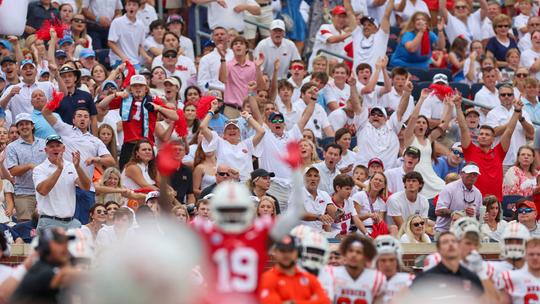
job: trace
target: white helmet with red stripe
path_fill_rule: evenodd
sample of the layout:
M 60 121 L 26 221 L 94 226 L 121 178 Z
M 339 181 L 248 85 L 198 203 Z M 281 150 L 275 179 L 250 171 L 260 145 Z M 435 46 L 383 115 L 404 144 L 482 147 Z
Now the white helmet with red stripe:
M 502 234 L 502 242 L 500 242 L 501 248 L 501 258 L 510 259 L 522 259 L 525 255 L 525 248 L 526 243 L 530 238 L 530 233 L 528 229 L 522 224 L 518 222 L 510 222 L 505 228 Z
M 240 183 L 228 181 L 225 181 L 216 186 L 215 190 L 210 202 L 210 215 L 218 227 L 225 232 L 232 233 L 240 233 L 245 231 L 251 226 L 256 215 L 255 208 L 255 203 L 252 199 L 249 191 L 246 186 Z
M 327 264 L 330 254 L 330 248 L 328 240 L 321 234 L 307 226 L 299 225 L 291 231 L 292 234 L 301 240 L 300 265 L 305 269 L 317 272 Z
M 402 248 L 399 241 L 395 238 L 389 235 L 379 235 L 375 240 L 375 246 L 377 250 L 377 256 L 384 254 L 394 254 L 398 260 L 399 264 L 402 265 Z
M 451 232 L 455 235 L 458 240 L 461 240 L 466 233 L 469 232 L 473 232 L 479 235 L 477 236 L 481 236 L 480 229 L 480 225 L 478 221 L 474 218 L 472 217 L 463 217 L 454 222 L 450 228 L 450 232 Z

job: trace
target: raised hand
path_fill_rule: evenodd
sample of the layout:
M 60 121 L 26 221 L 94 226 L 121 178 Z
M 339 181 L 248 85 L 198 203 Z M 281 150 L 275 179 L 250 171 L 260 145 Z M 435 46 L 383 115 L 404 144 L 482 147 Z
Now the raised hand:
M 63 156 L 63 152 L 61 153 L 59 153 L 57 157 L 54 161 L 53 164 L 55 164 L 58 168 L 58 169 L 62 170 L 63 168 L 64 163 Z
M 420 99 L 424 99 L 428 97 L 431 93 L 433 91 L 429 90 L 431 89 L 425 88 L 421 91 Z
M 217 0 L 216 2 L 221 6 L 224 8 L 227 8 L 227 4 L 225 0 Z
M 251 116 L 251 114 L 250 113 L 246 111 L 243 111 L 239 114 L 247 121 Z
M 217 49 L 219 54 L 223 60 L 224 58 L 225 60 L 226 52 L 226 46 L 224 44 L 220 44 L 216 46 Z
M 347 80 L 347 84 L 352 87 L 355 87 L 356 86 L 356 82 L 357 82 L 356 78 L 352 72 L 351 74 L 348 78 Z
M 217 100 L 218 99 L 214 99 L 211 104 L 211 111 L 215 113 L 216 112 L 219 110 L 219 104 Z
M 280 60 L 279 58 L 274 61 L 274 64 L 273 68 L 274 66 L 274 71 L 278 71 L 280 67 Z
M 9 94 L 12 97 L 20 93 L 21 87 L 15 86 L 11 89 L 11 90 Z
M 257 82 L 255 81 L 252 81 L 248 82 L 248 92 L 251 93 L 256 93 L 257 91 Z
M 76 168 L 80 166 L 80 152 L 78 151 L 76 151 L 72 153 L 72 159 L 73 163 Z
M 258 68 L 259 67 L 262 66 L 264 63 L 265 58 L 263 53 L 260 53 L 258 57 L 254 62 Z
M 514 104 L 514 110 L 520 111 L 521 110 L 522 110 L 524 104 L 523 103 L 520 99 L 515 99 Z

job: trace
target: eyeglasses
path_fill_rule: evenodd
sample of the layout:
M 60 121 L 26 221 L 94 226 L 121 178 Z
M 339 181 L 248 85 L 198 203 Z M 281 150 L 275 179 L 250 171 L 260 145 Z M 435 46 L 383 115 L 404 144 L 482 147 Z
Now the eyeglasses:
M 83 23 L 83 24 L 87 22 L 83 19 L 77 18 L 75 18 L 71 20 L 75 23 Z
M 515 95 L 512 93 L 500 93 L 499 96 L 504 97 L 511 97 Z
M 516 76 L 514 77 L 523 78 L 527 77 L 530 75 L 526 73 L 518 73 L 514 75 Z
M 465 9 L 469 7 L 466 6 L 455 6 L 455 9 Z
M 498 27 L 496 28 L 508 28 L 511 26 L 507 24 L 501 24 L 496 26 Z
M 96 213 L 99 215 L 103 215 L 101 214 L 107 215 L 107 211 L 105 210 L 98 209 L 97 211 L 96 209 Z
M 178 57 L 174 54 L 170 54 L 171 53 L 167 54 L 165 54 L 164 53 L 163 58 L 174 58 Z
M 217 172 L 218 175 L 224 177 L 228 177 L 229 175 L 229 173 L 227 172 Z
M 420 222 L 412 223 L 414 227 L 417 227 L 424 226 L 425 222 L 424 221 Z
M 518 213 L 523 214 L 530 213 L 535 210 L 531 209 L 533 208 L 525 207 L 527 208 L 523 207 L 518 209 Z
M 460 158 L 464 158 L 464 154 L 458 150 L 452 150 L 453 154 L 460 157 Z
M 315 126 L 316 129 L 319 130 L 321 128 L 318 123 L 318 120 L 316 119 L 314 119 L 313 122 Z
M 273 119 L 272 118 L 271 123 L 284 123 L 284 119 L 282 118 L 278 118 L 277 119 Z

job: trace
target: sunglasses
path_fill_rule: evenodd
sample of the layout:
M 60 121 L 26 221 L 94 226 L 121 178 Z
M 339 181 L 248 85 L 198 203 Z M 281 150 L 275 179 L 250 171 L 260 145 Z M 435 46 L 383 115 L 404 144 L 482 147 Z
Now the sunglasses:
M 105 210 L 96 210 L 96 213 L 99 215 L 103 215 L 101 214 L 107 215 L 107 211 Z
M 384 117 L 384 114 L 381 112 L 373 112 L 372 111 L 371 116 Z
M 500 93 L 499 95 L 502 97 L 511 97 L 515 95 L 512 93 Z
M 502 25 L 497 25 L 497 28 L 508 28 L 511 26 L 507 24 L 500 24 Z
M 514 77 L 523 78 L 527 77 L 530 75 L 526 73 L 518 73 L 514 75 L 516 76 Z
M 83 19 L 76 18 L 78 19 L 73 19 L 71 20 L 75 23 L 83 23 L 83 24 L 87 22 Z
M 300 70 L 298 71 L 304 70 L 304 67 L 300 65 L 293 65 L 291 68 L 291 70 Z
M 164 53 L 163 58 L 175 58 L 178 57 L 174 54 L 165 54 Z
M 278 119 L 273 119 L 272 118 L 271 123 L 284 123 L 284 119 L 280 118 L 276 118 Z
M 424 226 L 425 222 L 424 221 L 420 222 L 412 223 L 414 227 L 417 227 Z
M 229 173 L 227 172 L 217 172 L 218 175 L 224 177 L 228 177 L 229 175 Z
M 452 151 L 454 155 L 459 156 L 461 158 L 465 157 L 463 156 L 465 155 L 461 152 L 457 150 L 454 150 Z
M 526 207 L 528 208 L 521 207 L 523 208 L 519 208 L 518 211 L 518 213 L 522 214 L 531 213 L 533 211 L 535 211 L 531 208 Z
M 455 6 L 455 9 L 465 9 L 469 7 L 466 6 Z

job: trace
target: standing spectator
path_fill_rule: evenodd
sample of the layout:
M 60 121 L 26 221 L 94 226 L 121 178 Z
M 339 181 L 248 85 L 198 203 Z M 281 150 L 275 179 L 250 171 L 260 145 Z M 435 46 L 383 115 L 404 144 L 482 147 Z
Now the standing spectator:
M 83 0 L 82 7 L 82 12 L 88 21 L 88 30 L 89 34 L 92 38 L 93 48 L 97 50 L 102 49 L 107 47 L 108 43 L 109 30 L 113 19 L 121 16 L 123 7 L 121 0 Z
M 341 159 L 342 148 L 337 144 L 333 143 L 326 146 L 324 156 L 324 161 L 314 164 L 313 167 L 317 168 L 319 172 L 321 181 L 320 182 L 319 189 L 328 193 L 328 194 L 332 194 L 334 191 L 333 182 L 335 177 L 342 173 L 340 171 L 337 167 L 337 165 Z
M 154 141 L 154 131 L 157 119 L 157 114 L 160 113 L 169 119 L 176 121 L 178 118 L 176 111 L 165 107 L 165 104 L 158 98 L 153 98 L 149 96 L 149 88 L 146 80 L 143 75 L 133 75 L 130 80 L 129 93 L 125 92 L 116 92 L 104 98 L 97 106 L 102 110 L 108 110 L 110 106 L 113 109 L 120 109 L 120 113 L 124 137 L 124 142 L 120 153 L 119 164 L 120 168 L 122 169 L 130 157 L 134 148 L 136 142 L 143 139 L 148 139 L 152 144 Z
M 410 172 L 414 170 L 419 161 L 421 157 L 421 151 L 416 147 L 410 146 L 405 149 L 403 156 L 403 162 L 402 166 L 389 169 L 384 172 L 385 175 L 388 181 L 388 191 L 391 193 L 396 193 L 405 189 L 403 181 L 404 176 Z
M 468 84 L 473 84 L 478 82 L 480 78 L 481 72 L 481 68 L 480 61 L 484 56 L 484 48 L 481 41 L 474 40 L 469 43 L 469 55 L 465 60 L 463 64 L 463 73 L 465 77 L 464 82 Z
M 144 48 L 145 28 L 142 22 L 135 17 L 140 6 L 140 0 L 127 0 L 125 8 L 127 13 L 122 16 L 113 20 L 111 23 L 108 38 L 108 47 L 110 48 L 109 57 L 112 66 L 115 67 L 124 62 L 129 61 L 139 70 L 144 63 L 150 66 L 152 59 Z M 140 58 L 144 58 L 144 62 L 140 63 Z
M 171 142 L 173 146 L 175 151 L 174 160 L 179 162 L 180 166 L 173 173 L 170 178 L 170 185 L 176 193 L 176 200 L 182 203 L 189 204 L 195 204 L 195 197 L 193 191 L 193 181 L 192 172 L 191 168 L 187 167 L 186 165 L 182 164 L 182 160 L 186 153 L 186 147 L 183 142 L 176 140 Z
M 77 109 L 82 108 L 87 109 L 90 114 L 91 125 L 89 126 L 94 134 L 97 134 L 97 110 L 91 94 L 77 88 L 77 87 L 80 82 L 81 74 L 79 70 L 75 69 L 68 65 L 64 65 L 59 69 L 60 76 L 65 86 L 67 93 L 62 100 L 58 108 L 54 111 L 59 114 L 63 121 L 71 125 L 73 124 L 73 118 Z
M 504 84 L 499 87 L 499 96 L 500 104 L 488 112 L 485 124 L 494 128 L 495 132 L 496 140 L 500 140 L 500 137 L 508 126 L 510 120 L 513 114 L 514 107 L 513 109 L 512 103 L 515 98 L 514 93 L 514 89 L 511 84 Z M 534 127 L 526 110 L 522 115 L 512 134 L 510 144 L 505 158 L 503 162 L 504 168 L 507 169 L 515 163 L 518 149 L 522 146 L 526 144 L 528 140 L 532 140 L 534 137 Z
M 431 60 L 432 49 L 435 44 L 438 49 L 444 49 L 445 45 L 444 23 L 442 20 L 438 22 L 437 27 L 438 34 L 436 35 L 431 31 L 430 20 L 428 14 L 421 12 L 415 12 L 403 30 L 401 39 L 392 56 L 390 62 L 390 66 L 414 67 L 427 69 Z
M 31 99 L 32 105 L 34 109 L 32 113 L 32 120 L 34 124 L 34 136 L 44 139 L 48 136 L 56 133 L 50 124 L 46 121 L 41 112 L 47 103 L 47 99 L 44 92 L 39 89 L 37 89 L 32 92 Z M 60 115 L 57 113 L 53 113 L 56 119 L 61 119 Z
M 20 137 L 8 145 L 6 149 L 6 158 L 5 165 L 11 175 L 15 178 L 14 189 L 14 204 L 16 211 L 17 221 L 25 221 L 30 220 L 36 206 L 35 187 L 32 178 L 32 173 L 34 168 L 46 159 L 45 149 L 45 140 L 35 137 L 33 133 L 34 127 L 31 115 L 26 113 L 21 113 L 16 118 L 15 123 Z
M 450 45 L 459 36 L 461 35 L 470 42 L 474 40 L 482 40 L 482 36 L 481 27 L 487 15 L 488 6 L 486 0 L 480 0 L 480 9 L 472 13 L 472 6 L 467 0 L 458 0 L 454 2 L 454 14 L 449 13 L 447 6 L 447 0 L 439 0 L 439 9 L 440 15 L 446 24 L 446 29 Z
M 321 25 L 318 32 L 313 45 L 313 49 L 308 64 L 309 68 L 313 65 L 313 61 L 318 54 L 318 51 L 322 49 L 330 51 L 337 54 L 345 55 L 345 47 L 349 42 L 351 35 L 350 29 L 347 29 L 348 24 L 347 11 L 343 6 L 338 5 L 332 9 L 331 13 L 332 15 L 332 23 Z M 329 54 L 327 59 L 331 62 L 341 62 L 342 60 Z
M 274 70 L 274 63 L 279 59 L 280 63 L 277 78 L 278 80 L 287 78 L 287 75 L 291 61 L 301 59 L 298 50 L 295 45 L 291 40 L 285 38 L 285 25 L 282 20 L 276 19 L 270 25 L 270 37 L 264 39 L 259 42 L 253 53 L 254 58 L 258 58 L 260 53 L 263 53 L 265 57 L 265 61 L 263 65 L 263 73 L 273 78 Z
M 161 20 L 154 20 L 149 24 L 150 34 L 144 41 L 144 47 L 148 54 L 154 57 L 159 56 L 162 52 L 163 48 L 163 44 L 162 44 L 165 32 L 165 23 Z M 137 13 L 137 18 L 139 15 Z
M 63 142 L 67 147 L 67 153 L 65 160 L 75 162 L 71 158 L 76 152 L 80 152 L 79 156 L 82 161 L 81 166 L 86 174 L 90 178 L 94 176 L 94 166 L 99 165 L 107 167 L 116 165 L 116 161 L 111 155 L 102 141 L 98 138 L 89 132 L 90 114 L 86 108 L 80 108 L 74 111 L 72 121 L 74 126 L 69 125 L 53 116 L 49 108 L 44 107 L 42 113 L 44 117 L 54 129 L 58 135 L 62 136 Z M 95 189 L 92 183 L 90 189 L 85 190 L 77 187 L 76 192 L 76 208 L 74 216 L 84 225 L 88 223 L 89 210 L 95 202 Z
M 515 40 L 511 37 L 509 37 L 509 30 L 512 26 L 512 21 L 510 17 L 504 14 L 500 14 L 493 19 L 493 28 L 496 36 L 489 38 L 486 48 L 487 54 L 493 55 L 497 60 L 497 67 L 505 67 L 509 64 L 506 61 L 506 54 L 508 50 L 513 48 L 517 48 L 517 44 Z
M 537 80 L 540 80 L 540 30 L 535 30 L 531 32 L 531 41 L 532 47 L 523 51 L 521 55 L 520 64 L 521 65 L 529 69 L 529 73 L 534 76 Z
M 249 49 L 254 49 L 256 45 L 257 32 L 262 39 L 269 37 L 270 33 L 268 29 L 273 19 L 273 1 L 261 0 L 257 1 L 261 11 L 259 15 L 254 15 L 247 11 L 246 10 L 244 20 L 258 23 L 264 25 L 266 28 L 259 27 L 253 24 L 245 22 L 244 36 L 248 41 Z
M 131 230 L 134 218 L 133 211 L 126 207 L 122 207 L 115 211 L 113 217 L 113 221 L 112 225 L 106 225 L 101 229 L 99 231 L 96 237 L 95 243 L 96 251 L 96 255 L 98 255 L 105 249 L 109 246 L 117 243 L 127 237 Z
M 318 232 L 323 234 L 323 225 L 330 225 L 333 223 L 333 219 L 326 213 L 326 207 L 333 202 L 328 193 L 319 189 L 320 179 L 319 170 L 315 167 L 310 167 L 305 170 L 304 178 L 305 190 L 305 200 L 303 203 L 306 212 L 303 219 L 302 224 L 308 226 Z
M 141 0 L 139 8 L 137 12 L 137 19 L 142 21 L 143 24 L 145 29 L 145 36 L 147 36 L 151 30 L 150 27 L 151 23 L 159 19 L 157 15 L 155 7 L 154 9 L 155 2 L 151 2 L 153 3 L 149 5 L 148 0 Z
M 444 180 L 449 173 L 459 173 L 465 164 L 463 159 L 464 157 L 460 142 L 457 142 L 452 145 L 450 154 L 441 156 L 436 159 L 438 160 L 433 162 L 433 169 L 439 178 Z
M 261 8 L 255 0 L 221 0 L 217 1 L 209 0 L 192 0 L 193 3 L 198 4 L 206 4 L 208 8 L 208 21 L 210 29 L 213 30 L 218 27 L 222 27 L 228 29 L 233 29 L 243 34 L 244 28 L 244 12 L 248 12 L 257 16 L 261 14 Z
M 225 104 L 224 115 L 231 119 L 238 118 L 240 113 L 245 96 L 248 95 L 248 83 L 252 81 L 257 81 L 258 85 L 262 86 L 264 82 L 260 68 L 264 61 L 264 55 L 260 53 L 258 58 L 254 61 L 249 60 L 247 55 L 248 47 L 247 40 L 241 36 L 237 36 L 230 44 L 234 54 L 234 58 L 227 62 L 225 58 L 226 56 L 226 48 L 222 45 L 217 46 L 218 52 L 221 58 L 220 61 L 219 80 L 226 85 L 224 95 Z
M 411 114 L 411 118 L 417 119 L 419 114 L 427 118 L 428 122 L 427 128 L 430 129 L 437 129 L 442 127 L 447 128 L 442 124 L 442 120 L 445 119 L 447 123 L 453 115 L 453 111 L 450 104 L 445 103 L 445 95 L 437 94 L 434 92 L 431 94 L 427 94 L 430 92 L 423 91 L 417 104 L 421 103 L 419 111 L 413 111 L 414 114 Z M 434 75 L 432 81 L 433 85 L 449 87 L 448 77 L 445 74 L 439 73 Z M 438 132 L 436 136 L 430 134 L 431 142 L 438 138 L 440 135 Z M 407 125 L 413 127 L 411 122 L 413 121 L 411 119 Z M 411 138 L 411 136 L 405 135 L 405 138 Z M 449 115 L 448 117 L 444 117 L 445 113 Z M 450 110 L 446 108 L 450 106 Z M 445 110 L 449 110 L 449 112 L 445 112 Z M 427 129 L 423 130 L 427 132 Z M 444 131 L 443 129 L 438 131 Z
M 209 202 L 203 198 L 212 193 L 216 186 L 225 181 L 238 181 L 239 173 L 236 169 L 223 164 L 218 165 L 216 172 L 215 181 L 214 183 L 206 187 L 201 191 L 199 197 L 201 200 L 198 201 L 204 201 Z
M 537 182 L 538 173 L 535 162 L 535 152 L 533 148 L 525 145 L 518 148 L 515 164 L 506 171 L 503 183 L 503 195 L 510 195 L 531 196 L 538 191 Z
M 325 110 L 320 104 L 316 103 L 314 111 L 305 127 L 314 131 L 315 136 L 317 139 L 321 139 L 325 137 L 334 137 L 335 133 L 329 121 L 328 116 Z M 303 113 L 304 111 L 313 99 L 317 99 L 318 93 L 317 86 L 313 83 L 310 82 L 303 85 L 301 89 L 301 98 L 293 103 L 293 108 L 296 113 Z
M 33 34 L 40 29 L 43 23 L 47 20 L 51 22 L 55 19 L 59 19 L 60 17 L 58 9 L 51 5 L 51 0 L 42 0 L 38 1 L 29 3 L 26 17 L 26 21 L 25 32 L 26 36 Z
M 326 110 L 329 112 L 331 112 L 337 109 L 345 106 L 351 95 L 351 91 L 352 89 L 347 82 L 349 77 L 355 77 L 350 75 L 350 69 L 345 63 L 339 63 L 334 65 L 331 72 L 331 76 L 333 79 L 333 81 L 328 83 L 324 89 L 324 94 Z
M 222 45 L 226 50 L 225 60 L 232 60 L 234 56 L 233 52 L 229 47 L 229 37 L 225 28 L 221 27 L 217 27 L 212 30 L 212 40 L 215 44 L 216 47 L 209 53 L 203 56 L 200 60 L 198 70 L 197 81 L 199 88 L 204 90 L 217 89 L 224 91 L 225 88 L 223 83 L 219 79 L 219 75 L 221 64 L 221 56 L 218 50 L 217 46 Z M 255 54 L 257 59 L 258 54 Z
M 522 36 L 519 40 L 518 45 L 519 50 L 523 53 L 524 52 L 532 47 L 531 41 L 531 37 L 532 33 L 536 30 L 540 30 L 540 17 L 538 16 L 532 16 L 528 19 L 527 24 L 527 33 Z
M 42 163 L 35 167 L 32 175 L 35 186 L 38 209 L 40 216 L 38 224 L 39 229 L 54 227 L 62 227 L 66 229 L 75 228 L 79 228 L 81 225 L 80 221 L 74 218 L 76 203 L 76 186 L 84 190 L 89 190 L 91 185 L 90 179 L 80 165 L 80 152 L 77 151 L 72 153 L 72 162 L 63 159 L 63 155 L 65 148 L 61 137 L 57 135 L 51 135 L 46 140 L 45 152 L 47 153 L 47 159 Z
M 460 211 L 465 210 L 466 215 L 472 217 L 478 217 L 482 203 L 482 195 L 480 191 L 476 186 L 479 176 L 481 175 L 479 167 L 476 163 L 470 162 L 461 170 L 461 178 L 446 185 L 439 195 L 435 213 L 437 217 L 436 222 L 435 230 L 439 232 L 448 231 L 450 227 L 451 214 L 455 211 Z M 491 181 L 492 184 L 496 182 Z
M 191 39 L 183 35 L 185 28 L 185 23 L 181 15 L 174 14 L 169 16 L 167 19 L 166 27 L 168 31 L 174 33 L 178 38 L 179 42 L 179 46 L 183 52 L 183 55 L 186 56 L 192 60 L 195 60 L 194 50 L 193 43 Z
M 479 108 L 480 114 L 480 125 L 485 124 L 487 113 L 493 108 L 500 105 L 498 93 L 499 93 L 496 86 L 499 75 L 499 70 L 495 68 L 482 68 L 482 78 L 483 86 L 476 94 L 474 98 L 474 103 L 482 105 L 486 107 Z
M 428 218 L 429 204 L 426 198 L 419 193 L 424 185 L 424 181 L 421 174 L 415 171 L 413 171 L 406 174 L 403 178 L 403 183 L 406 190 L 392 194 L 388 199 L 387 204 L 388 216 L 390 216 L 399 229 L 411 215 L 419 215 L 427 221 Z

